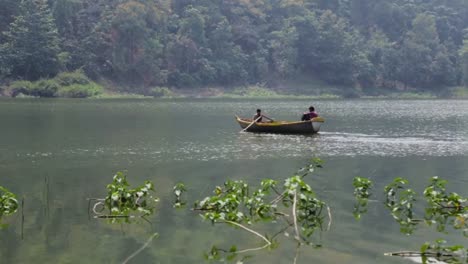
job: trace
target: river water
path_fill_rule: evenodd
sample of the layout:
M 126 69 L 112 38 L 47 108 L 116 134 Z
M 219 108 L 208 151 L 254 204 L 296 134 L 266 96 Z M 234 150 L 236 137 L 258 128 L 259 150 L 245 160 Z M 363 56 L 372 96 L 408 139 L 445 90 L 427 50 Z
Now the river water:
M 301 247 L 297 263 L 409 263 L 402 259 L 384 256 L 385 251 L 418 250 L 424 242 L 444 238 L 450 243 L 468 246 L 467 239 L 457 232 L 439 233 L 432 227 L 422 226 L 411 236 L 400 234 L 398 225 L 383 205 L 383 187 L 397 177 L 406 177 L 417 192 L 421 193 L 433 175 L 449 180 L 448 190 L 468 196 L 468 101 L 456 100 L 214 100 L 197 99 L 165 100 L 70 100 L 0 99 L 0 185 L 14 192 L 24 204 L 15 215 L 4 219 L 10 226 L 0 232 L 0 263 L 121 263 L 145 244 L 154 232 L 160 235 L 127 263 L 207 263 L 202 255 L 214 245 L 227 248 L 234 244 L 239 248 L 260 246 L 262 241 L 239 229 L 205 222 L 194 212 L 189 209 L 192 202 L 212 194 L 213 188 L 228 179 L 242 179 L 254 185 L 265 177 L 282 181 L 317 156 L 325 161 L 324 167 L 306 179 L 319 197 L 330 206 L 333 220 L 329 231 L 318 232 L 316 240 L 322 244 L 323 248 Z M 115 171 L 126 170 L 130 184 L 137 185 L 148 179 L 155 183 L 157 196 L 161 199 L 150 224 L 114 225 L 90 215 L 87 198 L 103 197 Z M 268 116 L 278 120 L 297 120 L 312 103 L 326 121 L 318 135 L 307 136 L 241 133 L 233 115 L 251 117 L 258 107 Z M 280 236 L 278 249 L 254 252 L 244 263 L 293 263 L 296 244 L 291 238 Z M 374 199 L 360 221 L 356 221 L 352 214 L 354 200 L 352 181 L 355 176 L 367 177 L 374 181 Z M 172 185 L 183 181 L 188 188 L 188 208 L 180 210 L 172 209 Z

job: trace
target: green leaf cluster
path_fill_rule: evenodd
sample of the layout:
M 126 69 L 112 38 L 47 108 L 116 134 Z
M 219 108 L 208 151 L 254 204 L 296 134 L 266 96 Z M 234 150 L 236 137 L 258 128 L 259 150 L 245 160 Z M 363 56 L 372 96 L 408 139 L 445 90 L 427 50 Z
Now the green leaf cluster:
M 431 224 L 436 222 L 438 231 L 444 231 L 448 222 L 457 229 L 463 229 L 464 235 L 468 238 L 468 199 L 456 193 L 447 193 L 445 186 L 448 182 L 436 176 L 431 179 L 430 185 L 425 189 L 423 194 L 427 201 L 428 205 L 425 210 L 425 218 L 427 223 Z
M 420 250 L 421 254 L 422 263 L 430 263 L 428 258 L 432 257 L 442 261 L 445 263 L 462 263 L 462 259 L 468 254 L 468 249 L 460 245 L 450 246 L 446 245 L 447 241 L 439 239 L 434 242 L 436 243 L 431 243 L 427 242 L 422 245 Z
M 386 186 L 385 185 L 384 191 L 386 195 L 386 199 L 385 204 L 390 209 L 391 213 L 395 220 L 399 223 L 401 228 L 400 231 L 406 234 L 411 234 L 414 230 L 417 224 L 414 220 L 413 204 L 416 200 L 416 192 L 413 190 L 405 187 L 409 182 L 405 179 L 398 177 L 393 182 Z
M 119 222 L 120 218 L 117 217 L 123 217 L 125 222 L 129 222 L 131 217 L 143 217 L 151 215 L 154 213 L 155 207 L 159 199 L 153 196 L 154 190 L 154 185 L 149 181 L 145 181 L 143 185 L 131 188 L 127 181 L 125 173 L 119 171 L 114 175 L 112 183 L 107 185 L 108 193 L 104 200 L 104 203 L 109 212 L 109 216 L 115 216 L 118 218 L 114 218 L 110 217 L 112 222 Z
M 194 210 L 199 211 L 201 216 L 205 219 L 215 223 L 232 223 L 252 225 L 258 222 L 274 222 L 280 219 L 285 219 L 289 227 L 294 227 L 299 233 L 295 234 L 297 240 L 302 240 L 308 243 L 308 238 L 312 236 L 315 230 L 321 228 L 324 220 L 324 210 L 326 203 L 317 198 L 311 186 L 304 181 L 304 177 L 318 167 L 321 167 L 321 160 L 316 160 L 313 164 L 299 171 L 298 174 L 284 180 L 283 184 L 279 184 L 276 180 L 268 179 L 262 180 L 259 187 L 255 188 L 250 186 L 247 182 L 240 180 L 233 181 L 231 180 L 226 181 L 223 186 L 216 186 L 213 192 L 215 194 L 207 197 L 200 201 L 195 202 L 194 206 Z
M 369 179 L 361 177 L 355 177 L 353 180 L 354 191 L 354 195 L 356 200 L 356 202 L 354 206 L 353 213 L 354 217 L 358 220 L 360 219 L 362 214 L 367 212 L 367 207 L 368 201 L 371 196 L 371 192 L 370 192 L 373 183 Z
M 0 228 L 5 227 L 5 225 L 1 224 L 1 219 L 5 216 L 9 216 L 13 214 L 17 211 L 18 207 L 18 202 L 15 194 L 14 194 L 5 188 L 1 186 L 0 187 Z

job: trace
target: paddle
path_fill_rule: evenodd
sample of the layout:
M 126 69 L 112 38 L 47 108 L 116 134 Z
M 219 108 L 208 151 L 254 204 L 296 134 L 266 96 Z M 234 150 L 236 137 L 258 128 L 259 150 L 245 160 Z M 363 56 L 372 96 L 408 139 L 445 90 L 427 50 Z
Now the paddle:
M 239 132 L 244 132 L 245 131 L 260 119 L 262 118 L 262 115 L 261 115 L 256 119 L 252 121 L 254 122 L 251 123 L 246 127 Z

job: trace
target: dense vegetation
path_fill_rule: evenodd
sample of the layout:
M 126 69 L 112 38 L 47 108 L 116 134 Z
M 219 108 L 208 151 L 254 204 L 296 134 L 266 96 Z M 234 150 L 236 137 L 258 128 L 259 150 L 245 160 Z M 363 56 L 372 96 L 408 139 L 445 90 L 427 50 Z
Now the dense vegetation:
M 44 0 L 0 0 L 0 71 L 4 85 L 16 80 L 35 81 L 44 78 L 52 78 L 61 72 L 81 70 L 91 79 L 119 85 L 128 91 L 147 94 L 156 87 L 194 88 L 220 86 L 238 86 L 261 83 L 271 86 L 303 75 L 340 87 L 355 87 L 369 93 L 383 90 L 404 90 L 415 88 L 424 91 L 440 92 L 447 87 L 468 85 L 468 2 L 464 0 L 238 0 Z

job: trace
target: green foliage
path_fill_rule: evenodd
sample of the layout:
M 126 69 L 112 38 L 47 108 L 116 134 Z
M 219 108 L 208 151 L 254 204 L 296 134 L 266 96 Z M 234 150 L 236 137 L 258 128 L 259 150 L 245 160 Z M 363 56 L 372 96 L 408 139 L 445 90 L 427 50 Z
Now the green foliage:
M 37 0 L 35 1 L 21 1 L 19 9 L 19 13 L 11 24 L 8 31 L 3 32 L 5 40 L 0 47 L 0 68 L 3 68 L 5 74 L 17 78 L 29 80 L 35 80 L 46 77 L 53 76 L 58 72 L 59 68 L 58 54 L 60 53 L 59 41 L 59 37 L 55 23 L 46 0 Z
M 22 94 L 28 95 L 32 89 L 33 85 L 30 81 L 15 81 L 11 83 L 7 90 L 8 90 L 12 97 L 16 97 L 17 95 Z
M 456 193 L 447 193 L 445 187 L 447 181 L 439 179 L 438 177 L 433 177 L 429 186 L 424 191 L 424 195 L 428 203 L 426 210 L 426 219 L 429 224 L 436 223 L 438 231 L 444 231 L 447 223 L 450 220 L 452 226 L 458 229 L 464 229 L 464 233 L 468 238 L 468 224 L 466 221 L 468 218 L 468 199 Z
M 212 223 L 225 223 L 240 228 L 257 236 L 266 242 L 264 246 L 254 249 L 258 250 L 275 246 L 275 235 L 262 235 L 249 228 L 259 222 L 268 223 L 282 223 L 278 220 L 285 219 L 286 225 L 281 227 L 282 233 L 291 228 L 295 239 L 300 243 L 312 244 L 311 239 L 317 229 L 322 229 L 326 204 L 317 198 L 310 185 L 304 181 L 304 177 L 321 166 L 321 160 L 316 159 L 312 164 L 302 169 L 295 175 L 284 180 L 283 185 L 271 179 L 262 180 L 259 187 L 253 189 L 247 182 L 240 180 L 227 180 L 223 186 L 217 186 L 213 191 L 213 195 L 196 202 L 193 209 L 200 212 L 203 219 L 208 220 Z M 226 253 L 232 257 L 238 253 L 242 253 L 251 250 L 238 250 L 234 247 L 229 250 L 221 250 L 214 246 L 206 258 L 213 259 L 218 259 L 221 252 Z
M 174 202 L 174 208 L 181 208 L 185 206 L 186 205 L 186 201 L 182 198 L 182 196 L 187 190 L 184 184 L 182 183 L 177 183 L 173 188 L 173 192 L 175 197 Z
M 463 46 L 460 48 L 459 53 L 461 63 L 462 81 L 462 85 L 463 83 L 465 87 L 468 87 L 468 36 L 463 42 Z
M 69 86 L 75 84 L 82 85 L 86 85 L 91 83 L 90 79 L 86 76 L 82 70 L 76 70 L 78 71 L 70 72 L 63 72 L 59 74 L 54 78 L 57 82 L 59 84 L 62 86 Z
M 437 224 L 437 231 L 444 232 L 447 224 L 452 225 L 455 230 L 461 230 L 464 236 L 468 238 L 468 199 L 455 193 L 447 193 L 445 187 L 448 182 L 437 177 L 432 177 L 430 184 L 423 192 L 425 198 L 428 204 L 425 208 L 425 221 L 414 218 L 413 205 L 416 200 L 414 191 L 406 187 L 408 184 L 408 180 L 401 178 L 395 178 L 393 182 L 386 186 L 384 189 L 386 199 L 385 204 L 390 210 L 393 217 L 400 225 L 400 232 L 408 235 L 412 234 L 418 224 L 426 222 L 428 225 Z M 466 248 L 460 245 L 449 246 L 445 246 L 446 241 L 442 240 L 437 240 L 435 244 L 426 243 L 421 246 L 420 252 L 410 251 L 405 251 L 385 253 L 385 255 L 414 259 L 416 257 L 421 257 L 421 263 L 430 263 L 442 261 L 445 263 L 462 263 L 468 252 Z M 355 177 L 353 183 L 355 189 L 354 194 L 357 201 L 354 210 L 355 219 L 360 219 L 360 214 L 367 211 L 360 208 L 366 207 L 370 195 L 369 190 L 373 183 L 367 179 L 359 177 Z
M 10 94 L 14 97 L 20 94 L 37 97 L 59 97 L 82 98 L 90 97 L 98 95 L 102 93 L 103 87 L 91 81 L 82 71 L 76 71 L 74 72 L 67 72 L 61 73 L 52 79 L 45 79 L 34 82 L 24 81 L 18 81 L 12 82 L 9 88 Z
M 417 224 L 414 220 L 413 211 L 413 204 L 416 200 L 415 195 L 417 194 L 411 189 L 406 189 L 404 186 L 408 184 L 408 180 L 401 178 L 397 178 L 390 184 L 384 187 L 384 191 L 386 195 L 386 200 L 385 205 L 390 209 L 391 213 L 395 220 L 399 223 L 401 228 L 401 232 L 407 234 L 411 234 L 414 230 Z
M 380 1 L 361 0 L 357 1 L 271 1 L 259 2 L 248 0 L 237 3 L 205 1 L 109 1 L 59 0 L 17 1 L 5 0 L 0 2 L 0 30 L 4 36 L 0 44 L 0 73 L 14 80 L 34 80 L 53 77 L 59 71 L 71 71 L 82 68 L 93 80 L 103 77 L 128 86 L 125 92 L 147 94 L 149 87 L 176 87 L 183 88 L 248 85 L 258 83 L 267 83 L 275 86 L 280 82 L 298 75 L 307 75 L 345 89 L 350 88 L 365 88 L 365 92 L 378 92 L 377 88 L 404 90 L 412 89 L 427 90 L 443 89 L 447 86 L 461 86 L 467 83 L 467 61 L 463 41 L 466 37 L 464 31 L 468 25 L 464 23 L 468 8 L 466 1 L 402 1 L 398 0 Z M 310 87 L 307 95 L 315 89 Z
M 84 98 L 96 96 L 102 93 L 102 87 L 99 85 L 95 83 L 91 83 L 86 85 L 74 84 L 60 88 L 57 95 L 60 97 L 79 98 Z
M 150 89 L 149 95 L 151 95 L 155 97 L 170 98 L 177 97 L 177 94 L 168 88 L 166 87 L 154 87 Z
M 1 223 L 1 221 L 4 216 L 9 216 L 13 214 L 17 211 L 18 207 L 18 202 L 15 194 L 12 193 L 4 187 L 0 186 L 0 229 L 5 228 L 7 225 Z
M 145 181 L 143 185 L 131 188 L 126 178 L 126 174 L 123 172 L 117 172 L 113 178 L 113 182 L 107 186 L 108 193 L 104 200 L 104 206 L 108 211 L 108 215 L 97 215 L 106 218 L 110 218 L 112 223 L 124 221 L 128 223 L 132 217 L 143 217 L 152 215 L 154 213 L 156 204 L 160 200 L 153 196 L 154 190 L 154 185 L 149 181 Z
M 400 225 L 402 233 L 411 234 L 419 223 L 426 222 L 428 225 L 437 224 L 437 231 L 442 232 L 446 231 L 446 227 L 449 223 L 454 229 L 461 230 L 464 236 L 468 237 L 468 199 L 456 193 L 447 193 L 445 187 L 448 182 L 437 177 L 432 177 L 430 184 L 424 191 L 423 194 L 427 202 L 425 209 L 425 221 L 414 218 L 413 204 L 416 200 L 414 191 L 405 187 L 409 182 L 402 178 L 397 178 L 390 184 L 385 187 L 386 201 L 386 205 L 390 210 L 393 216 Z
M 368 201 L 371 195 L 370 191 L 372 187 L 372 183 L 369 179 L 360 177 L 355 177 L 353 181 L 354 190 L 354 194 L 356 201 L 353 212 L 354 217 L 358 220 L 360 219 L 362 214 L 367 212 L 367 207 Z
M 32 89 L 30 90 L 28 95 L 39 97 L 56 97 L 58 91 L 60 86 L 59 85 L 54 79 L 44 79 L 33 83 Z
M 448 246 L 444 246 L 447 242 L 441 239 L 435 240 L 435 245 L 427 242 L 422 245 L 420 250 L 422 257 L 423 263 L 431 263 L 427 261 L 429 257 L 433 257 L 439 260 L 444 261 L 444 263 L 462 263 L 462 258 L 466 257 L 467 252 L 468 254 L 468 249 L 465 249 L 462 245 Z
M 264 85 L 259 85 L 237 88 L 232 91 L 232 97 L 239 96 L 243 97 L 247 97 L 258 98 L 256 97 L 262 98 L 266 98 L 279 97 L 281 96 L 277 93 L 264 87 Z

